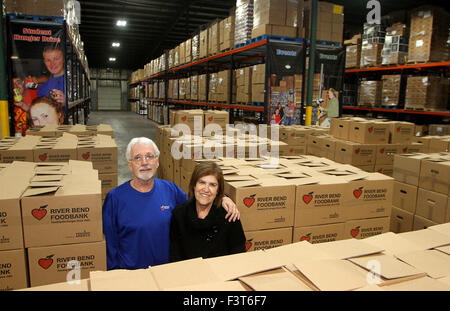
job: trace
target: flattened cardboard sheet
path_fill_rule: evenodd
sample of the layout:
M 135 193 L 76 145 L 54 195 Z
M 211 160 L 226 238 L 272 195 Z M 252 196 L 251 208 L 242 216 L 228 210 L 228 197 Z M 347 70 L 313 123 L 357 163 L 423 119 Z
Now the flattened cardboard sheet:
M 92 291 L 157 291 L 159 289 L 149 269 L 128 270 L 120 269 L 121 270 L 101 271 L 94 271 L 90 272 L 90 282 Z
M 429 277 L 436 279 L 444 277 L 450 275 L 450 256 L 441 252 L 434 250 L 423 250 L 414 252 L 398 254 L 396 257 L 401 260 L 414 267 L 427 273 Z

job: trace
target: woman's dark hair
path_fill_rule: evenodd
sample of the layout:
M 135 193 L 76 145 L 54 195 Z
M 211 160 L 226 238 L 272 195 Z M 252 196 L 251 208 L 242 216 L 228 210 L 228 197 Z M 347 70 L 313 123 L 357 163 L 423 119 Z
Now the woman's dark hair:
M 218 183 L 218 189 L 216 197 L 213 203 L 213 205 L 217 206 L 221 206 L 221 202 L 224 194 L 224 179 L 222 171 L 220 167 L 214 162 L 208 162 L 202 162 L 198 164 L 195 168 L 193 172 L 190 180 L 189 187 L 188 196 L 190 200 L 195 200 L 195 193 L 194 189 L 198 181 L 202 177 L 212 175 L 217 179 Z
M 63 106 L 48 95 L 46 95 L 34 99 L 31 103 L 29 107 L 29 109 L 27 113 L 27 122 L 29 127 L 33 127 L 34 125 L 31 116 L 31 110 L 33 106 L 39 103 L 45 103 L 54 108 L 58 116 L 58 124 L 63 124 L 64 122 L 64 115 Z

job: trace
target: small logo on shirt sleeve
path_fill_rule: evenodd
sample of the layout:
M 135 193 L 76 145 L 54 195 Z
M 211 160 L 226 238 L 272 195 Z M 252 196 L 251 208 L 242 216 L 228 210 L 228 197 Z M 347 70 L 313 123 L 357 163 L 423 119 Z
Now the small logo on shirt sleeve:
M 164 206 L 164 205 L 160 207 L 161 211 L 168 210 L 170 209 L 170 206 Z

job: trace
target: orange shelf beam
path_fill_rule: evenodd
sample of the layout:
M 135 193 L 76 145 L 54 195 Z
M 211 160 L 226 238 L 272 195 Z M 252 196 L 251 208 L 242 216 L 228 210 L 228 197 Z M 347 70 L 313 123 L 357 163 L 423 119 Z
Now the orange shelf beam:
M 219 108 L 234 109 L 253 111 L 260 112 L 264 112 L 264 107 L 258 106 L 248 106 L 232 104 L 210 103 L 212 102 L 193 102 L 187 101 L 171 100 L 166 101 L 169 103 L 179 104 L 192 105 L 198 106 L 213 107 Z
M 342 106 L 343 110 L 349 110 L 370 111 L 385 112 L 396 113 L 413 114 L 430 115 L 445 116 L 449 117 L 450 115 L 450 111 L 422 111 L 414 110 L 396 109 L 374 108 L 369 108 L 350 106 Z
M 433 67 L 441 67 L 450 66 L 450 61 L 446 61 L 448 62 L 437 62 L 418 64 L 407 65 L 403 65 L 388 67 L 375 67 L 363 68 L 349 69 L 345 70 L 345 73 L 356 73 L 361 72 L 382 71 L 396 70 L 407 69 L 417 69 Z

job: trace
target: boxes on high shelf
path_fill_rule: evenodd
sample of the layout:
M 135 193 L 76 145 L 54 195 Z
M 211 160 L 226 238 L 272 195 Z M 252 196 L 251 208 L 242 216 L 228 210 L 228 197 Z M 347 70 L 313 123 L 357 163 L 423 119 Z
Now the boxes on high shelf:
M 235 20 L 234 15 L 230 15 L 230 16 L 226 18 L 221 20 L 219 24 L 220 31 L 219 32 L 219 48 L 220 52 L 223 52 L 233 48 L 234 44 L 234 26 Z
M 192 60 L 192 38 L 191 38 L 185 41 L 185 61 L 186 63 L 190 63 Z
M 218 54 L 220 51 L 220 30 L 219 23 L 220 22 L 216 21 L 209 27 L 209 31 L 208 36 L 209 36 L 208 41 L 208 56 L 212 56 Z
M 332 3 L 324 1 L 320 1 L 318 3 L 317 22 L 317 32 L 316 34 L 317 40 L 321 40 L 337 42 L 342 42 L 343 36 L 343 27 L 344 15 L 343 11 L 344 7 L 340 5 L 336 5 Z M 309 38 L 311 34 L 311 28 L 310 24 L 311 18 L 311 5 L 312 1 L 303 1 L 302 7 L 303 13 L 303 26 L 305 29 L 305 37 Z
M 191 88 L 190 93 L 190 98 L 192 101 L 196 101 L 200 98 L 198 97 L 199 91 L 199 85 L 198 81 L 199 76 L 198 75 L 194 75 L 190 77 L 190 84 Z
M 199 39 L 199 59 L 201 59 L 207 57 L 209 54 L 209 49 L 208 51 L 209 45 L 209 33 L 210 29 L 208 28 L 200 32 Z
M 285 25 L 286 21 L 286 0 L 254 0 L 253 29 L 261 25 L 265 25 L 269 24 L 274 25 Z
M 399 64 L 405 64 L 408 53 L 409 30 L 405 24 L 401 23 L 398 23 L 386 28 L 386 33 L 385 40 L 382 52 L 382 65 Z
M 210 102 L 214 102 L 218 101 L 217 96 L 218 78 L 218 73 L 216 72 L 212 73 L 210 73 L 209 76 L 208 101 Z
M 236 92 L 236 88 L 235 77 L 234 75 L 231 77 L 231 71 L 229 70 L 218 71 L 217 76 L 217 77 L 216 100 L 220 102 L 225 102 L 229 104 L 235 102 Z M 231 81 L 232 85 L 232 95 L 230 98 L 230 78 L 234 79 Z
M 251 95 L 252 93 L 251 100 L 253 102 L 264 102 L 264 98 L 265 90 L 264 91 L 265 83 L 265 64 L 258 64 L 260 65 L 255 65 L 251 67 L 252 72 L 251 74 L 252 88 Z
M 405 108 L 438 110 L 440 109 L 445 110 L 447 107 L 448 96 L 450 80 L 444 77 L 432 76 L 407 76 L 407 82 L 405 98 Z
M 368 67 L 373 67 L 381 65 L 382 61 L 382 50 L 384 45 L 381 43 L 369 43 L 365 44 L 363 43 L 361 47 L 361 57 L 360 64 L 361 68 Z
M 183 80 L 185 80 L 185 100 L 189 101 L 190 99 L 191 101 L 191 77 L 187 77 Z
M 361 52 L 361 46 L 362 45 L 359 44 L 355 45 L 347 45 L 346 48 L 346 59 L 345 68 L 359 68 L 360 66 Z
M 442 8 L 433 6 L 421 6 L 411 11 L 410 20 L 410 32 L 408 56 L 408 62 L 420 62 L 441 61 L 445 61 L 449 59 L 450 48 L 447 43 L 448 37 L 448 30 L 450 26 L 450 14 Z
M 252 31 L 252 37 L 255 38 L 264 35 L 272 35 L 290 37 L 296 37 L 297 35 L 297 28 L 295 27 L 279 25 L 262 24 L 257 27 L 254 27 Z
M 234 44 L 241 44 L 246 42 L 251 39 L 251 34 L 253 26 L 253 21 L 254 7 L 253 0 L 237 0 L 236 3 L 235 16 L 234 39 Z
M 191 45 L 192 53 L 192 61 L 198 60 L 199 59 L 200 51 L 200 34 L 197 34 L 192 37 Z

